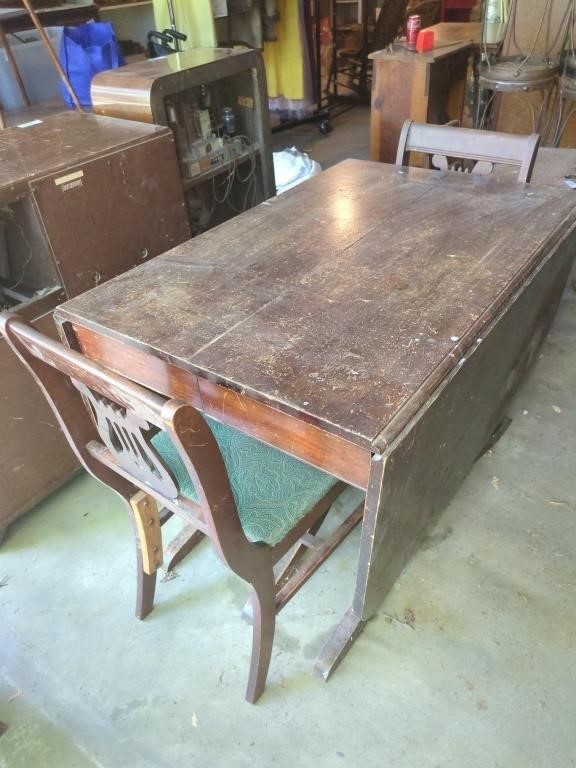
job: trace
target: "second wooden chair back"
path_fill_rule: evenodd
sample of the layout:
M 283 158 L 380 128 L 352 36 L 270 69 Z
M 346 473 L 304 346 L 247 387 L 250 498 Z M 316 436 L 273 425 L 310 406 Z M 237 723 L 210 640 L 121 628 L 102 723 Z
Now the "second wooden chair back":
M 537 134 L 522 135 L 463 128 L 443 125 L 423 124 L 408 120 L 404 124 L 400 136 L 396 160 L 397 166 L 408 166 L 411 152 L 424 154 L 430 158 L 432 167 L 442 170 L 450 170 L 488 176 L 497 164 L 511 165 L 518 167 L 518 183 L 528 183 L 531 178 L 541 137 Z

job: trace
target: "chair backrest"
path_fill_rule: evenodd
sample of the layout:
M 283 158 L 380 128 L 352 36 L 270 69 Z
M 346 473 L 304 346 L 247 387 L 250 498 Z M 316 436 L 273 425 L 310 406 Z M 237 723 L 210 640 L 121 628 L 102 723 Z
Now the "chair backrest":
M 421 124 L 408 120 L 404 124 L 400 136 L 395 165 L 404 166 L 408 165 L 411 151 L 421 153 L 431 157 L 432 166 L 441 170 L 450 170 L 485 175 L 491 173 L 495 164 L 513 165 L 518 167 L 518 183 L 528 183 L 531 178 L 540 140 L 539 134 L 522 135 L 455 127 L 444 125 Z
M 225 465 L 218 445 L 207 423 L 195 408 L 179 401 L 166 399 L 39 332 L 15 313 L 0 313 L 0 331 L 16 354 L 33 375 L 52 408 L 72 448 L 87 471 L 127 500 L 133 495 L 136 487 L 152 495 L 164 506 L 183 513 L 184 517 L 209 536 L 225 561 L 238 572 L 241 562 L 235 562 L 247 543 L 238 516 Z M 197 504 L 181 495 L 172 471 L 155 449 L 151 440 L 161 430 L 166 430 L 193 482 L 198 498 Z

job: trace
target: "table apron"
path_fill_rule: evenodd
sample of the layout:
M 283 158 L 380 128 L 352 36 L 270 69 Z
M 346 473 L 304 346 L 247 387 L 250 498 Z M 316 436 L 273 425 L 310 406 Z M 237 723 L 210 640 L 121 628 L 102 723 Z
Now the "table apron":
M 340 479 L 353 486 L 363 490 L 367 489 L 372 451 L 304 420 L 183 369 L 145 351 L 76 323 L 71 324 L 71 333 L 64 321 L 63 332 L 70 344 L 75 346 L 89 358 L 142 385 L 169 398 L 182 400 L 224 423 L 256 438 Z

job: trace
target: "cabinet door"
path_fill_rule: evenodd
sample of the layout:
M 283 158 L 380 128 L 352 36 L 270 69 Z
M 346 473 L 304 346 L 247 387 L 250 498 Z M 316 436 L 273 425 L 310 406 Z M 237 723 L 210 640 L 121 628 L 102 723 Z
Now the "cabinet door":
M 143 141 L 43 178 L 33 184 L 34 198 L 64 287 L 69 297 L 77 295 L 177 245 L 190 237 L 189 227 L 172 135 L 168 134 Z

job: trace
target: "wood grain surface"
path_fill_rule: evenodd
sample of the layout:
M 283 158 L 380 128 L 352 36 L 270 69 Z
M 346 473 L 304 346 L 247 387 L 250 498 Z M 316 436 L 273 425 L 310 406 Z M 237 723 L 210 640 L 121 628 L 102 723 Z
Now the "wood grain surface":
M 57 317 L 162 360 L 368 448 L 392 421 L 398 434 L 413 413 L 414 403 L 422 403 L 471 346 L 524 279 L 574 221 L 574 200 L 561 190 L 523 186 L 415 169 L 402 173 L 387 165 L 347 160 L 297 188 L 59 307 Z

